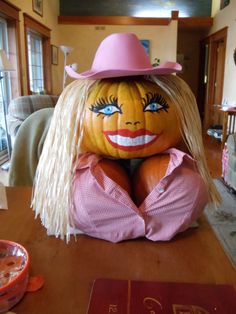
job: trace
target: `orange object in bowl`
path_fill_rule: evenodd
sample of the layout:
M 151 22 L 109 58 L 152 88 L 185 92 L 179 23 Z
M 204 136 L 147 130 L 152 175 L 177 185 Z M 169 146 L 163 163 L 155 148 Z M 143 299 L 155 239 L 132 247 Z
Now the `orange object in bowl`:
M 12 307 L 22 298 L 26 290 L 28 282 L 29 274 L 29 257 L 28 253 L 24 247 L 17 243 L 5 240 L 0 240 L 0 313 L 8 311 Z

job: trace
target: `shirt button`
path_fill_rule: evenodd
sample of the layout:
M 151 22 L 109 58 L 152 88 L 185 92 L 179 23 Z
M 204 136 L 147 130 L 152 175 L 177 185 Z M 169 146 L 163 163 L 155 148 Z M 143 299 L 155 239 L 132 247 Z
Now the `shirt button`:
M 165 190 L 165 189 L 160 187 L 159 190 L 158 188 L 159 193 L 163 193 Z

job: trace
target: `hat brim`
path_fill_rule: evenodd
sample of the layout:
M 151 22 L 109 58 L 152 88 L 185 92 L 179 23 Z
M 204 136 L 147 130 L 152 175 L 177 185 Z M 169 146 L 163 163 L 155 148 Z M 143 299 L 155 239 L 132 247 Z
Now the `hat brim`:
M 147 68 L 143 69 L 116 69 L 102 70 L 98 71 L 91 69 L 91 70 L 80 73 L 80 74 L 74 71 L 70 66 L 66 66 L 65 69 L 68 75 L 73 78 L 78 79 L 99 79 L 117 77 L 137 76 L 140 75 L 165 75 L 174 73 L 178 72 L 182 70 L 182 66 L 179 64 L 175 62 L 166 62 L 156 67 Z

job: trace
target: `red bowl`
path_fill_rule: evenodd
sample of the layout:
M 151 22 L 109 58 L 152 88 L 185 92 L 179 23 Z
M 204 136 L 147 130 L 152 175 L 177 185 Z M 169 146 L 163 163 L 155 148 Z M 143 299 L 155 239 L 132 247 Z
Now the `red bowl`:
M 29 275 L 29 256 L 27 251 L 24 247 L 17 243 L 5 240 L 0 240 L 0 313 L 8 311 L 12 307 L 18 302 L 20 301 L 24 294 L 27 287 Z

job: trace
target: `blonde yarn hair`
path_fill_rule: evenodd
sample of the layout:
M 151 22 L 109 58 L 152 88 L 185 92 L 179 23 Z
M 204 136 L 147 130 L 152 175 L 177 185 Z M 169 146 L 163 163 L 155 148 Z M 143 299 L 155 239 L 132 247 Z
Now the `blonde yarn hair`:
M 93 85 L 100 81 L 89 80 L 85 80 L 76 80 L 66 87 L 62 93 L 55 108 L 48 133 L 38 165 L 35 177 L 32 204 L 36 216 L 40 215 L 43 224 L 46 228 L 48 233 L 69 241 L 71 230 L 70 226 L 74 227 L 69 214 L 69 210 L 73 205 L 72 201 L 73 187 L 73 181 L 78 163 L 78 155 L 82 153 L 80 145 L 83 137 L 83 128 L 85 112 L 85 105 L 89 92 Z M 208 170 L 206 162 L 202 140 L 201 125 L 195 98 L 187 84 L 181 79 L 174 75 L 168 75 L 158 77 L 152 76 L 145 78 L 154 82 L 162 88 L 176 105 L 176 110 L 177 116 L 180 121 L 182 136 L 191 154 L 196 160 L 198 170 L 204 181 L 208 190 L 209 202 L 217 206 L 220 202 L 220 198 Z
M 196 161 L 198 170 L 205 183 L 208 190 L 208 202 L 216 208 L 220 205 L 221 199 L 219 194 L 214 184 L 211 176 L 209 172 L 206 160 L 205 155 L 202 137 L 202 131 L 201 122 L 195 97 L 190 88 L 184 80 L 175 75 L 165 75 L 157 77 L 151 75 L 150 79 L 162 88 L 165 92 L 175 104 L 177 116 L 180 122 L 181 130 L 182 137 L 188 149 L 192 156 Z
M 71 192 L 73 180 L 76 169 L 79 154 L 81 153 L 80 146 L 83 135 L 83 123 L 85 110 L 84 109 L 90 87 L 97 81 L 87 80 L 76 80 L 66 87 L 59 98 L 56 106 L 54 112 L 48 132 L 39 161 L 35 176 L 32 204 L 36 216 L 40 215 L 43 225 L 47 228 L 48 234 L 53 234 L 57 237 L 66 238 L 68 243 L 70 235 L 70 224 L 73 228 L 73 222 L 69 218 L 69 208 L 73 205 L 71 201 Z

